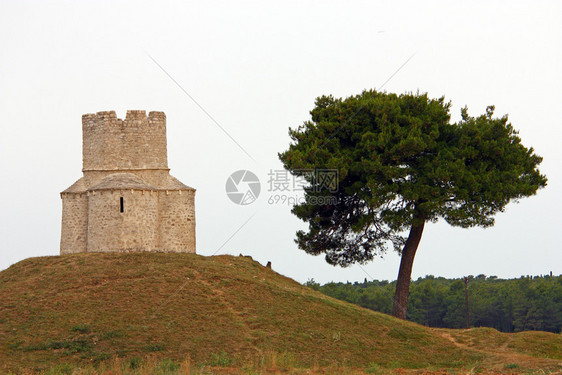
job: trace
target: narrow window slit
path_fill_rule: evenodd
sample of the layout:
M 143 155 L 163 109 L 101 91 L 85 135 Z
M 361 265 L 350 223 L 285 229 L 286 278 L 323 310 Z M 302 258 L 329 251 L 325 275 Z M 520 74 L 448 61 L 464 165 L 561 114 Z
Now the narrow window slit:
M 120 212 L 123 213 L 124 211 L 124 198 L 122 197 L 120 197 Z

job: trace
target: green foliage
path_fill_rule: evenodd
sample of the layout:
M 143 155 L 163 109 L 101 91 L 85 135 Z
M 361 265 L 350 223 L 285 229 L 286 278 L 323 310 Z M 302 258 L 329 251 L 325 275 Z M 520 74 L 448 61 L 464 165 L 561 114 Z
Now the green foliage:
M 310 184 L 305 190 L 305 201 L 293 207 L 293 213 L 309 225 L 308 232 L 298 231 L 296 241 L 301 249 L 315 255 L 324 253 L 329 263 L 345 266 L 355 262 L 365 263 L 386 250 L 390 244 L 400 253 L 405 242 L 403 232 L 420 221 L 436 221 L 441 217 L 452 225 L 465 227 L 494 225 L 494 214 L 502 211 L 510 201 L 535 194 L 538 189 L 546 186 L 546 177 L 540 174 L 537 168 L 543 159 L 524 146 L 506 116 L 499 118 L 493 117 L 494 107 L 488 107 L 485 115 L 470 117 L 466 108 L 462 109 L 462 121 L 450 124 L 449 104 L 443 98 L 431 99 L 425 94 L 405 94 L 399 95 L 371 90 L 342 100 L 327 95 L 317 98 L 311 120 L 288 132 L 293 142 L 288 150 L 278 155 L 285 167 L 295 175 L 304 177 Z M 336 192 L 308 171 L 317 169 L 330 169 L 339 171 L 339 184 Z M 317 205 L 319 196 L 329 196 L 331 204 Z
M 132 370 L 140 368 L 142 364 L 142 359 L 139 357 L 134 357 L 127 360 L 127 367 Z
M 378 364 L 373 362 L 369 364 L 365 370 L 366 373 L 371 374 L 381 374 L 385 372 L 383 367 L 382 367 Z
M 72 328 L 72 332 L 77 332 L 82 334 L 86 334 L 90 333 L 91 330 L 89 326 L 85 324 L 80 324 L 73 327 Z
M 223 367 L 227 367 L 231 365 L 233 361 L 231 360 L 233 359 L 229 358 L 227 353 L 223 350 L 220 354 L 216 354 L 214 353 L 211 355 L 212 359 L 210 363 L 211 366 Z
M 71 353 L 77 353 L 88 352 L 92 348 L 92 344 L 89 340 L 81 339 L 73 339 L 75 340 L 53 341 L 46 343 L 42 343 L 28 346 L 23 349 L 26 351 L 35 351 L 48 350 L 52 349 L 57 350 L 63 349 Z
M 470 323 L 471 327 L 491 327 L 503 332 L 516 332 L 528 330 L 537 330 L 558 333 L 562 332 L 562 276 L 525 276 L 518 279 L 504 280 L 483 275 L 469 277 L 468 290 Z M 466 327 L 465 294 L 463 279 L 449 279 L 427 276 L 411 283 L 407 319 L 430 327 L 453 328 L 462 328 Z M 312 288 L 332 297 L 347 301 L 377 311 L 388 313 L 392 307 L 392 297 L 396 283 L 389 283 L 385 281 L 363 282 L 365 283 L 328 283 L 324 285 L 312 284 Z
M 101 337 L 103 339 L 107 339 L 118 338 L 123 337 L 123 332 L 121 331 L 107 331 L 103 333 Z
M 165 346 L 161 344 L 155 343 L 151 343 L 145 347 L 145 350 L 148 352 L 156 352 L 163 351 L 165 350 Z
M 57 365 L 51 368 L 47 371 L 45 371 L 45 375 L 71 375 L 74 371 L 75 370 L 75 366 L 71 364 L 64 363 L 64 364 Z
M 315 290 L 319 290 L 320 286 L 319 282 L 318 284 L 314 279 L 309 279 L 304 285 L 311 288 Z
M 163 360 L 159 362 L 156 369 L 158 374 L 170 374 L 178 372 L 180 369 L 180 365 L 169 359 L 163 359 Z

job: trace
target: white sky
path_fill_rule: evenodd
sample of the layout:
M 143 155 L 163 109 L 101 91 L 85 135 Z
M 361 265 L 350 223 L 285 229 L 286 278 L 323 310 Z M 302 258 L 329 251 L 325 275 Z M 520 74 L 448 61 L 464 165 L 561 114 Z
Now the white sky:
M 482 274 L 512 277 L 529 274 L 562 273 L 562 255 L 560 241 L 562 181 L 562 115 L 562 2 L 387 2 L 286 1 L 282 2 L 148 2 L 0 1 L 0 270 L 27 257 L 59 254 L 61 207 L 59 193 L 81 176 L 81 114 L 114 109 L 122 119 L 127 109 L 163 110 L 167 116 L 169 166 L 173 175 L 196 190 L 197 242 L 198 254 L 212 255 L 232 236 L 217 253 L 246 254 L 263 263 L 272 261 L 273 269 L 302 283 L 311 277 L 320 282 L 370 279 L 395 279 L 400 258 L 393 251 L 361 268 L 355 266 L 344 269 L 326 264 L 322 256 L 314 257 L 298 249 L 293 241 L 296 230 L 304 227 L 286 205 L 268 205 L 268 171 L 282 168 L 276 154 L 289 146 L 288 129 L 308 119 L 315 97 L 325 94 L 346 96 L 360 93 L 364 88 L 379 88 L 409 57 L 414 56 L 383 88 L 391 92 L 426 91 L 433 97 L 444 95 L 453 102 L 453 119 L 458 119 L 461 106 L 468 105 L 471 114 L 481 114 L 489 104 L 496 104 L 496 115 L 507 114 L 527 146 L 533 146 L 544 159 L 541 169 L 550 182 L 538 195 L 509 206 L 491 229 L 457 229 L 442 223 L 427 225 L 414 264 L 413 278 L 430 274 L 448 277 Z M 235 206 L 225 194 L 226 177 L 238 169 L 250 169 L 262 180 L 262 192 L 257 202 L 247 206 Z M 151 59 L 150 55 L 255 159 L 255 163 L 228 138 Z

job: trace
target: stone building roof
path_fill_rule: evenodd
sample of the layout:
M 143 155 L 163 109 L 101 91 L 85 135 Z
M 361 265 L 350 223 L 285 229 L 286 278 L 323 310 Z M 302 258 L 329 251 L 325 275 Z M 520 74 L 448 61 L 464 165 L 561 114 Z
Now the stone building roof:
M 88 189 L 89 190 L 101 190 L 124 189 L 149 190 L 157 190 L 156 188 L 148 184 L 136 175 L 129 173 L 115 173 L 107 176 L 103 178 L 100 182 Z
M 195 190 L 195 189 L 184 184 L 174 177 L 170 175 L 169 174 L 166 182 L 166 186 L 161 189 L 165 190 Z
M 162 184 L 157 187 L 148 184 L 138 176 L 131 173 L 120 172 L 111 174 L 105 177 L 98 183 L 90 187 L 87 186 L 83 176 L 68 188 L 61 193 L 84 193 L 88 191 L 101 190 L 112 190 L 127 189 L 160 191 L 167 190 L 196 190 L 191 187 L 187 186 L 171 175 L 167 175 Z
M 84 193 L 87 189 L 85 182 L 83 177 L 79 179 L 73 184 L 61 193 Z

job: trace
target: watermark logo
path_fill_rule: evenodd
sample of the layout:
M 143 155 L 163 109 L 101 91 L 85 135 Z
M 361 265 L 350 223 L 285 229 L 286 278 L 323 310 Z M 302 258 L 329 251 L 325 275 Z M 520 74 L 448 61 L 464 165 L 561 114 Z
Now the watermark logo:
M 288 171 L 283 169 L 277 170 L 270 169 L 267 182 L 270 195 L 267 201 L 269 205 L 280 204 L 292 206 L 305 203 L 311 205 L 330 205 L 337 204 L 337 199 L 333 194 L 338 192 L 339 184 L 339 175 L 338 170 L 334 169 L 297 170 L 292 174 Z M 307 187 L 310 193 L 325 193 L 321 195 L 310 195 L 307 197 L 303 193 Z
M 339 185 L 339 174 L 337 169 L 317 169 L 315 170 L 297 170 L 295 174 L 291 174 L 286 170 L 270 170 L 268 174 L 268 191 L 273 192 L 289 192 L 304 191 L 305 186 L 310 186 L 310 182 L 312 182 L 312 191 L 317 192 L 327 191 L 330 193 L 334 193 L 338 191 Z
M 297 170 L 292 173 L 283 169 L 274 170 L 270 169 L 268 174 L 267 185 L 268 198 L 267 203 L 271 205 L 279 204 L 293 206 L 297 204 L 320 205 L 332 205 L 337 204 L 338 200 L 336 196 L 339 186 L 339 170 L 333 169 Z M 248 170 L 238 170 L 230 175 L 226 182 L 226 193 L 232 202 L 239 205 L 248 205 L 256 201 L 261 191 L 260 179 L 252 172 Z M 311 194 L 305 195 L 305 188 Z
M 252 172 L 248 170 L 238 170 L 229 176 L 226 182 L 226 191 L 227 195 L 232 202 L 241 205 L 248 205 L 254 202 L 259 196 L 261 189 L 261 185 L 257 176 Z

